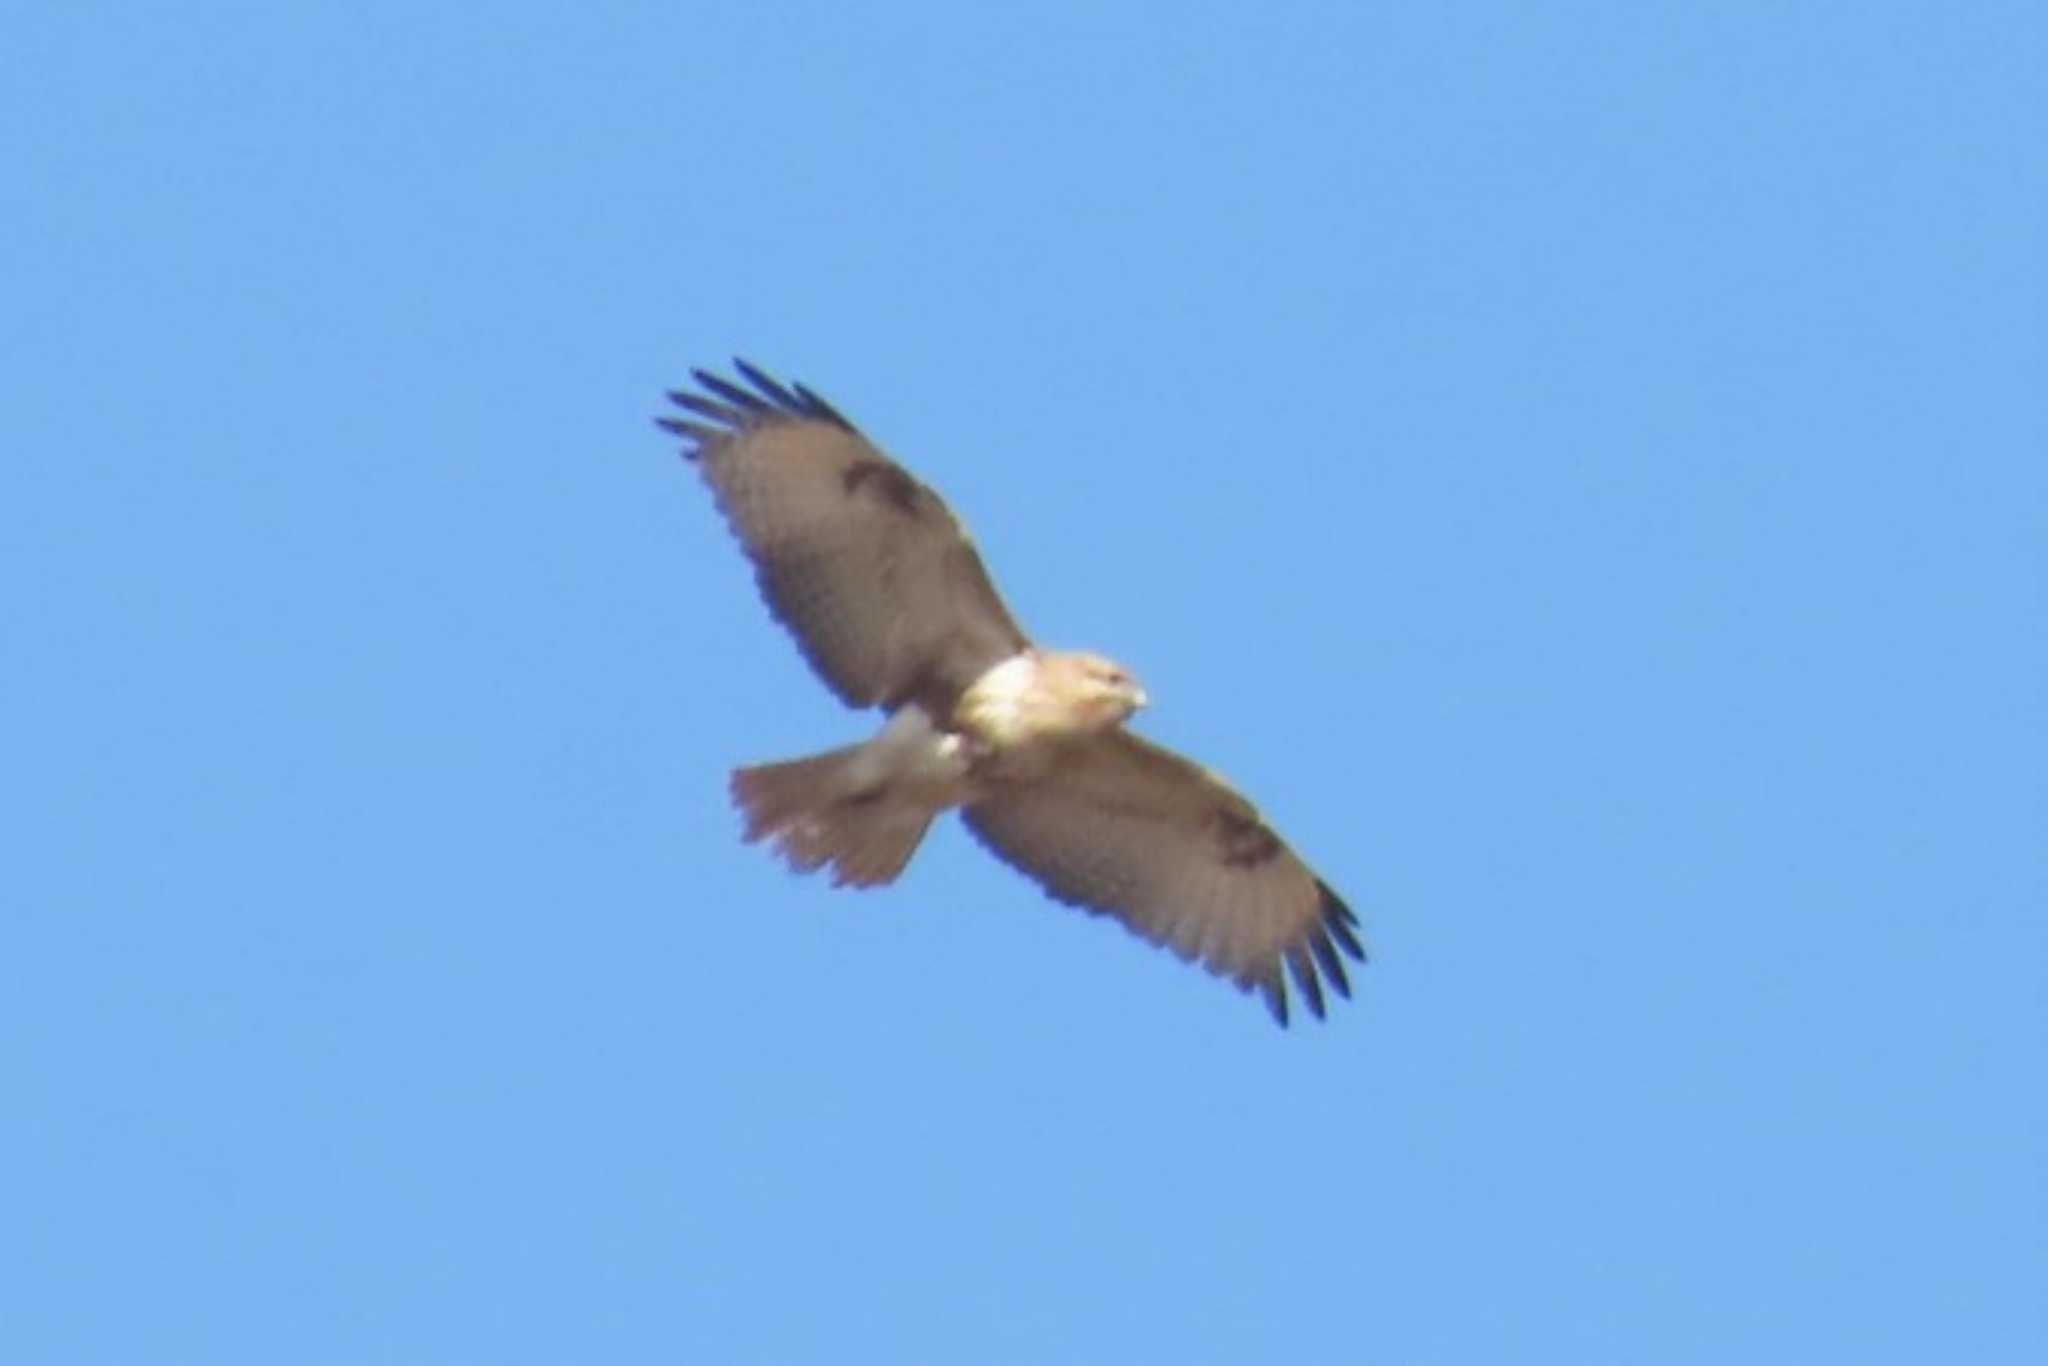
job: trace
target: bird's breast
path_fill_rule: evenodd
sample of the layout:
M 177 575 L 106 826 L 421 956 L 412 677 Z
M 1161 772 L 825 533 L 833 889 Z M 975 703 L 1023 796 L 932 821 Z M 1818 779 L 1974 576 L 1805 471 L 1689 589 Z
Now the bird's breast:
M 1021 653 L 992 666 L 963 693 L 955 709 L 955 721 L 961 732 L 993 749 L 1006 750 L 1030 742 L 1046 725 L 1040 695 L 1038 660 L 1029 653 Z

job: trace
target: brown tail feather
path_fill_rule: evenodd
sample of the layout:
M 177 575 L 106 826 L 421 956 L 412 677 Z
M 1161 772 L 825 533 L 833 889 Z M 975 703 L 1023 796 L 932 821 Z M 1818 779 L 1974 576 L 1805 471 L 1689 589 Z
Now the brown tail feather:
M 780 853 L 800 872 L 811 872 L 830 864 L 833 884 L 863 887 L 889 883 L 899 875 L 935 817 L 935 810 L 891 794 L 886 788 L 857 788 L 851 762 L 860 747 L 853 746 L 802 759 L 738 769 L 732 774 L 731 793 L 744 814 L 748 842 L 772 836 Z

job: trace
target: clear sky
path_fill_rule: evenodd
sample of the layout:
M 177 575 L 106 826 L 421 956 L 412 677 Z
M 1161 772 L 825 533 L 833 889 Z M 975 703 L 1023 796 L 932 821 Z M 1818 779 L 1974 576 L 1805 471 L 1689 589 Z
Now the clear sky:
M 0 385 L 0 830 L 0 1361 L 28 1363 L 2034 1362 L 2048 1359 L 2048 267 L 2048 13 L 2038 4 L 670 4 L 20 5 L 0 51 Z M 738 838 L 725 772 L 860 736 L 767 616 L 703 489 L 650 422 L 662 390 L 737 353 L 819 388 L 955 503 L 1028 630 L 1129 662 L 1154 697 L 1141 728 L 1227 772 L 1362 914 L 1377 956 L 1330 1022 L 1277 1031 L 1255 1001 L 1039 894 L 946 821 L 897 887 L 858 896 L 795 877 Z

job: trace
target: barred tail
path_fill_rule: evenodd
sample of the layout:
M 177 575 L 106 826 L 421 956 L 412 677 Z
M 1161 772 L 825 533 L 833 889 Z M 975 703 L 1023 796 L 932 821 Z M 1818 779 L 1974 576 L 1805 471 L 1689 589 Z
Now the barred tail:
M 855 745 L 806 758 L 737 769 L 731 776 L 731 792 L 745 819 L 745 837 L 748 843 L 771 836 L 781 854 L 796 870 L 808 873 L 830 864 L 833 885 L 864 887 L 886 884 L 898 877 L 937 814 L 935 809 L 867 780 L 857 760 L 863 747 Z

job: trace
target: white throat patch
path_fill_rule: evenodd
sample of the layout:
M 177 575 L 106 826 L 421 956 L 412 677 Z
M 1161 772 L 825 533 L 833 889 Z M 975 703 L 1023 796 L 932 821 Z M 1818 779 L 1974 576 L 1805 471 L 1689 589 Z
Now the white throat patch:
M 1020 653 L 993 666 L 974 682 L 961 697 L 959 708 L 961 718 L 969 729 L 1001 746 L 1025 738 L 1029 728 L 1026 703 L 1037 691 L 1039 667 L 1036 657 L 1029 653 Z

